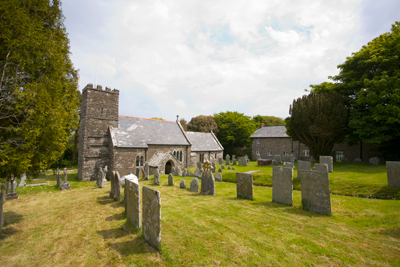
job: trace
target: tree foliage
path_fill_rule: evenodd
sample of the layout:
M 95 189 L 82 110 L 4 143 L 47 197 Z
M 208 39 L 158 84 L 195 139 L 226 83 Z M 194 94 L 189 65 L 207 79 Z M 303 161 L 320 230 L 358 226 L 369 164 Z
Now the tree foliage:
M 224 152 L 228 154 L 233 154 L 236 148 L 247 147 L 251 145 L 250 136 L 254 133 L 257 128 L 253 120 L 249 116 L 245 116 L 244 114 L 236 112 L 226 111 L 228 112 L 221 112 L 217 114 L 214 114 L 214 119 L 218 125 L 219 131 L 217 137 L 224 148 Z
M 311 155 L 315 158 L 318 159 L 320 155 L 329 155 L 335 143 L 342 142 L 346 136 L 347 114 L 347 110 L 344 104 L 343 97 L 337 93 L 333 92 L 334 93 L 321 93 L 319 94 L 311 93 L 295 100 L 294 101 L 290 108 L 291 119 L 287 119 L 288 125 L 288 129 L 287 134 L 295 141 L 300 141 L 309 147 Z
M 183 129 L 186 131 L 188 130 L 187 127 L 187 121 L 183 118 L 179 120 L 180 123 Z
M 79 92 L 77 88 L 78 73 L 73 67 L 69 57 L 69 42 L 63 22 L 60 0 L 49 1 L 45 0 L 5 0 L 0 2 L 0 138 L 0 177 L 6 177 L 17 176 L 28 170 L 34 174 L 41 169 L 46 168 L 64 152 L 67 140 L 78 124 L 78 114 Z
M 213 116 L 200 115 L 196 117 L 193 117 L 187 125 L 187 127 L 188 131 L 199 132 L 210 132 L 212 128 L 213 133 L 218 133 L 219 129 L 217 124 Z
M 278 117 L 272 116 L 267 116 L 257 115 L 252 118 L 252 119 L 256 125 L 256 127 L 260 127 L 261 123 L 264 123 L 265 126 L 269 126 L 284 125 L 285 123 L 283 119 Z

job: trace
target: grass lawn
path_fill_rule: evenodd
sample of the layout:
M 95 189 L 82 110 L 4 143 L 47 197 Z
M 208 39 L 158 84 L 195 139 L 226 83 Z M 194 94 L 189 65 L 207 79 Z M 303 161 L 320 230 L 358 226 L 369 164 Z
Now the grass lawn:
M 189 186 L 191 178 L 175 177 L 175 186 L 168 186 L 167 175 L 161 175 L 161 186 L 154 185 L 152 180 L 139 183 L 161 191 L 162 215 L 162 245 L 159 252 L 148 246 L 140 233 L 136 234 L 129 226 L 129 233 L 122 231 L 121 226 L 126 223 L 123 202 L 115 202 L 108 198 L 110 183 L 101 189 L 96 187 L 95 182 L 78 182 L 75 175 L 69 175 L 72 190 L 59 191 L 54 187 L 55 182 L 50 175 L 49 186 L 32 189 L 28 187 L 16 189 L 21 198 L 4 203 L 5 220 L 0 241 L 0 266 L 193 266 L 400 266 L 400 201 L 349 197 L 336 195 L 331 195 L 332 217 L 323 216 L 301 210 L 301 196 L 299 191 L 293 191 L 294 207 L 272 204 L 272 188 L 263 186 L 254 186 L 254 201 L 236 198 L 236 183 L 216 183 L 216 196 L 204 196 L 179 188 L 179 180 L 184 179 Z
M 387 179 L 386 166 L 382 164 L 377 166 L 374 166 L 367 163 L 334 163 L 333 173 L 329 173 L 330 187 L 331 193 L 341 195 L 367 197 L 389 199 L 400 199 L 400 188 L 392 188 L 387 186 Z M 235 165 L 236 170 L 229 170 L 225 167 L 222 173 L 223 181 L 236 183 L 236 172 L 245 172 L 253 170 L 258 170 L 258 172 L 253 173 L 253 185 L 266 186 L 272 187 L 272 165 L 261 166 L 257 166 L 257 162 L 251 161 L 247 167 Z M 297 177 L 297 163 L 295 163 L 296 168 L 293 175 L 294 177 L 293 184 L 294 190 L 300 190 L 300 181 Z M 188 169 L 193 173 L 196 167 L 193 167 Z M 217 170 L 221 165 L 217 164 Z

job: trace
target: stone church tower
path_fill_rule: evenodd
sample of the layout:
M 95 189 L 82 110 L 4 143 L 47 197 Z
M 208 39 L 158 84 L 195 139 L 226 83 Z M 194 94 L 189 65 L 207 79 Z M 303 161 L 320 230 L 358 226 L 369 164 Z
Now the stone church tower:
M 82 96 L 81 113 L 79 135 L 79 147 L 78 170 L 78 178 L 84 181 L 95 180 L 99 171 L 100 167 L 104 168 L 108 164 L 109 158 L 109 145 L 108 126 L 118 127 L 119 90 L 107 88 L 103 91 L 102 86 L 98 85 L 94 89 L 93 84 L 89 84 L 82 90 Z

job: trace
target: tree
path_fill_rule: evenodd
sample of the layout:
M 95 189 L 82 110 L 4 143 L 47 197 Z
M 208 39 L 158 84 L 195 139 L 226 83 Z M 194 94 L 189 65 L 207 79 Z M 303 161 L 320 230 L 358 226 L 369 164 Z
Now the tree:
M 179 121 L 181 125 L 185 132 L 186 130 L 187 132 L 187 121 L 183 118 L 181 119 L 179 120 L 181 121 Z
M 290 108 L 291 119 L 287 119 L 288 125 L 288 129 L 287 134 L 295 141 L 300 141 L 309 147 L 311 155 L 316 159 L 318 159 L 320 155 L 330 155 L 330 154 L 335 143 L 340 143 L 345 139 L 347 122 L 347 110 L 344 104 L 344 98 L 339 94 L 334 92 L 332 93 L 321 93 L 319 94 L 311 93 L 295 100 L 294 101 Z
M 214 119 L 218 125 L 219 131 L 217 137 L 224 148 L 226 154 L 234 154 L 236 148 L 244 147 L 248 147 L 251 143 L 250 136 L 254 133 L 257 128 L 256 126 L 250 117 L 241 113 L 228 111 L 226 112 L 221 112 L 217 114 L 214 114 Z
M 187 125 L 187 127 L 188 131 L 201 132 L 210 132 L 212 129 L 214 133 L 218 133 L 219 129 L 217 124 L 213 116 L 200 115 L 196 117 L 193 117 Z
M 0 2 L 0 138 L 0 177 L 6 178 L 17 177 L 28 170 L 35 175 L 42 169 L 47 168 L 64 152 L 67 141 L 72 132 L 76 130 L 78 122 L 78 94 L 77 85 L 78 75 L 69 58 L 69 42 L 63 22 L 60 0 L 49 1 L 45 0 L 5 0 Z
M 269 126 L 284 125 L 285 123 L 283 119 L 278 117 L 272 116 L 267 116 L 257 115 L 252 118 L 252 119 L 259 128 L 262 122 L 263 124 L 264 122 L 265 126 Z
M 151 119 L 158 120 L 165 120 L 163 118 L 159 117 L 151 117 Z

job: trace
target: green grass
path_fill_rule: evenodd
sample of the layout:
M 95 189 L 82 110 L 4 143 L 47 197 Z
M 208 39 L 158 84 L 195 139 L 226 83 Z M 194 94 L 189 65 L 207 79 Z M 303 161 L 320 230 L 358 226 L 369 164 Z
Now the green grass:
M 5 222 L 0 240 L 0 261 L 2 266 L 169 266 L 400 266 L 400 202 L 395 200 L 370 199 L 331 195 L 332 216 L 324 216 L 301 210 L 301 192 L 293 191 L 293 207 L 272 203 L 272 189 L 268 187 L 254 186 L 254 201 L 236 198 L 236 185 L 232 183 L 216 183 L 216 196 L 204 196 L 179 188 L 179 181 L 183 178 L 188 186 L 192 178 L 175 177 L 175 186 L 168 186 L 167 175 L 161 175 L 161 186 L 155 186 L 153 182 L 140 180 L 140 184 L 154 188 L 161 192 L 162 216 L 162 245 L 159 252 L 148 246 L 139 232 L 138 236 L 129 226 L 130 233 L 123 232 L 120 227 L 126 223 L 123 202 L 115 202 L 108 198 L 110 183 L 101 189 L 96 187 L 94 182 L 81 182 L 71 181 L 72 190 L 62 191 L 45 191 L 20 195 L 20 199 L 6 202 L 4 206 Z
M 400 199 L 400 188 L 396 188 L 388 187 L 387 180 L 386 166 L 382 165 L 374 166 L 367 163 L 334 163 L 333 173 L 329 173 L 330 187 L 331 193 L 339 195 L 355 196 L 362 197 L 388 199 Z M 259 170 L 253 174 L 253 184 L 255 185 L 272 187 L 272 165 L 261 166 L 257 166 L 257 162 L 250 162 L 247 167 L 235 165 L 236 170 L 229 170 L 225 167 L 222 172 L 223 181 L 228 182 L 236 183 L 236 172 L 245 172 L 253 170 Z M 293 186 L 294 190 L 300 190 L 300 181 L 297 177 L 297 163 L 295 163 L 296 168 L 294 172 Z M 196 167 L 193 167 L 188 169 L 193 173 Z M 222 165 L 217 164 L 217 169 Z

